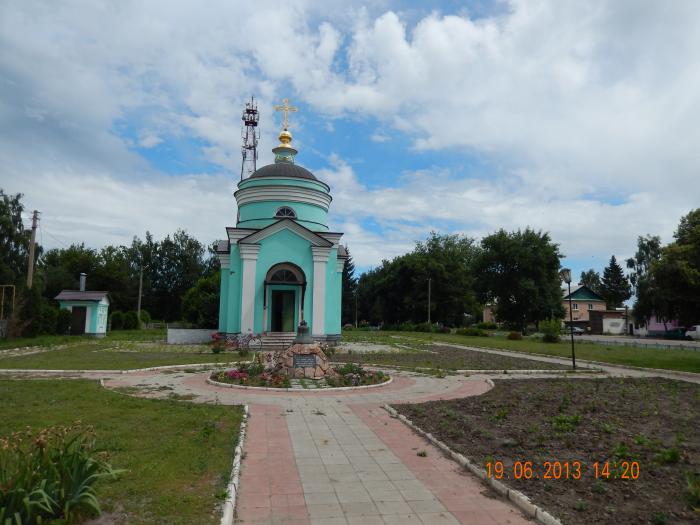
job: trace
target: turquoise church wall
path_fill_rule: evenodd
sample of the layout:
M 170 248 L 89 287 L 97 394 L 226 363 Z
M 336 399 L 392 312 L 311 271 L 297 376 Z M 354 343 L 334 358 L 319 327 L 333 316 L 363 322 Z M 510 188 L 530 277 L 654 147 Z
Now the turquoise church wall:
M 270 225 L 277 221 L 274 216 L 278 209 L 283 206 L 287 206 L 293 209 L 297 215 L 297 221 L 312 231 L 328 231 L 328 226 L 326 225 L 327 217 L 327 212 L 319 206 L 300 202 L 275 200 L 271 201 L 258 202 L 242 205 L 239 209 L 239 220 L 236 227 L 260 229 Z

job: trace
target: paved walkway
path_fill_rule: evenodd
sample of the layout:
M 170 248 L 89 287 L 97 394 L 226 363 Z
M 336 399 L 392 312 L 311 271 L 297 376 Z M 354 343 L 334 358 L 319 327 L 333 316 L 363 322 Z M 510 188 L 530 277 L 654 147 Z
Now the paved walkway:
M 205 382 L 209 372 L 152 371 L 126 374 L 103 372 L 69 373 L 67 377 L 102 378 L 107 388 L 126 388 L 145 397 L 186 396 L 196 402 L 227 404 L 248 404 L 250 408 L 249 428 L 244 449 L 237 515 L 238 523 L 289 524 L 461 523 L 476 525 L 517 524 L 531 523 L 522 513 L 452 461 L 381 408 L 384 403 L 412 403 L 482 394 L 489 389 L 485 376 L 473 375 L 466 377 L 455 375 L 439 378 L 405 372 L 393 372 L 392 384 L 376 388 L 347 391 L 266 391 L 216 387 Z M 669 373 L 643 372 L 605 365 L 604 369 L 612 375 L 643 376 L 663 375 L 686 380 L 698 380 Z M 552 377 L 545 374 L 525 375 L 509 374 L 503 378 Z M 550 360 L 555 358 L 518 355 L 523 358 Z
M 339 392 L 278 392 L 220 388 L 205 383 L 207 373 L 143 373 L 108 377 L 106 387 L 137 387 L 148 397 L 162 397 L 171 394 L 196 396 L 195 401 L 225 404 L 250 404 L 250 421 L 245 445 L 237 513 L 238 523 L 283 524 L 378 524 L 401 523 L 497 525 L 531 523 L 519 511 L 453 462 L 445 458 L 441 452 L 381 408 L 384 403 L 413 402 L 478 395 L 490 389 L 484 377 L 449 376 L 442 379 L 405 373 L 398 374 L 390 385 L 377 388 Z

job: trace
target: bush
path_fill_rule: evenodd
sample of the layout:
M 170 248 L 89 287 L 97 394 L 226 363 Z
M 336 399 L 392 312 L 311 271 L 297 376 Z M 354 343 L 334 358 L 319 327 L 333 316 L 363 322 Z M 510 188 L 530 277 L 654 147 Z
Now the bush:
M 432 324 L 431 323 L 423 322 L 425 323 L 420 323 L 415 325 L 413 329 L 413 331 L 430 333 L 434 332 L 434 328 Z
M 147 311 L 142 309 L 140 313 L 140 322 L 145 325 L 146 324 L 150 323 L 152 319 L 150 313 Z
M 497 324 L 493 322 L 480 322 L 475 325 L 475 327 L 484 330 L 490 330 L 497 329 Z
M 513 331 L 509 333 L 507 337 L 510 340 L 522 340 L 523 337 L 521 332 Z
M 69 333 L 72 315 L 70 310 L 64 309 L 60 309 L 57 315 L 56 324 L 56 334 L 61 335 L 65 335 Z
M 100 513 L 100 507 L 96 497 L 94 485 L 101 478 L 119 473 L 95 453 L 93 430 L 75 426 L 46 428 L 33 437 L 30 431 L 17 432 L 5 438 L 0 438 L 0 489 L 0 523 L 42 523 L 55 519 L 65 523 L 72 523 L 77 517 Z
M 555 343 L 560 341 L 561 322 L 556 319 L 548 319 L 550 320 L 541 321 L 539 324 L 539 329 L 543 334 L 543 341 L 549 343 Z
M 460 329 L 456 331 L 456 334 L 466 336 L 482 336 L 484 337 L 489 335 L 479 328 L 471 327 L 466 328 Z
M 122 330 L 124 327 L 124 314 L 119 311 L 114 311 L 110 316 L 110 330 Z
M 126 312 L 124 315 L 123 325 L 123 329 L 128 330 L 138 329 L 140 325 L 138 317 L 136 311 L 132 311 Z

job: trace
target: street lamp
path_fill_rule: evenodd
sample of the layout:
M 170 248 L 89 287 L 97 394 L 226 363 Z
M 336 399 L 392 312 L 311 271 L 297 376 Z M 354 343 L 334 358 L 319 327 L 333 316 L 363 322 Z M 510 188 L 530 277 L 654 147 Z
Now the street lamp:
M 576 369 L 575 351 L 574 344 L 573 321 L 572 301 L 571 294 L 571 270 L 567 268 L 562 268 L 560 271 L 560 277 L 568 286 L 569 312 L 570 320 L 570 324 L 571 350 L 573 369 Z

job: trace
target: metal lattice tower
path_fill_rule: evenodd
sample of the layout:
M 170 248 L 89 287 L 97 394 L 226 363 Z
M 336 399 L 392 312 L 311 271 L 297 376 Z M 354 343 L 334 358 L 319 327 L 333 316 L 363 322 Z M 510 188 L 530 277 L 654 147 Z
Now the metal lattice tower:
M 258 156 L 257 147 L 260 136 L 257 130 L 259 115 L 258 109 L 253 97 L 251 97 L 251 101 L 246 103 L 242 116 L 244 124 L 242 131 L 243 144 L 242 149 L 242 157 L 241 180 L 250 176 L 256 169 L 256 164 Z

